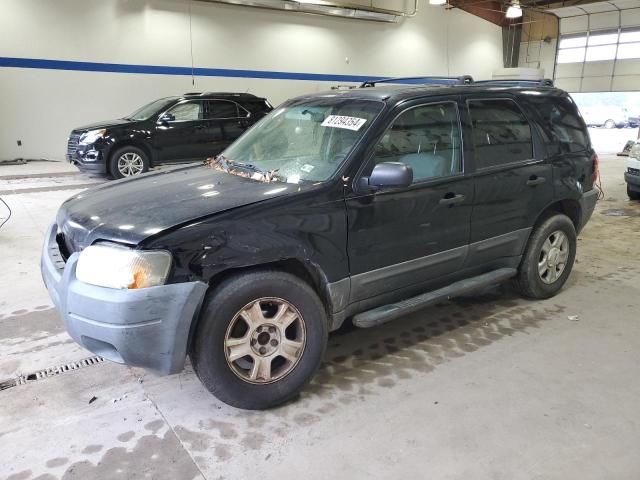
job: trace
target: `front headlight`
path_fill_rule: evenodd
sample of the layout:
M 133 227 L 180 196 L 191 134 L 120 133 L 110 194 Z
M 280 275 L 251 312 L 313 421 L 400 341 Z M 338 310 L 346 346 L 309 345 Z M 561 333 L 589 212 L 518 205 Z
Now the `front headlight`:
M 79 143 L 86 145 L 95 143 L 99 139 L 103 137 L 107 129 L 101 129 L 97 130 L 91 130 L 81 135 L 79 139 Z
M 76 277 L 83 282 L 103 287 L 122 289 L 136 289 L 164 285 L 170 269 L 172 259 L 170 252 L 157 250 L 143 251 L 130 249 L 123 246 L 98 244 L 90 246 L 82 251 L 77 262 Z

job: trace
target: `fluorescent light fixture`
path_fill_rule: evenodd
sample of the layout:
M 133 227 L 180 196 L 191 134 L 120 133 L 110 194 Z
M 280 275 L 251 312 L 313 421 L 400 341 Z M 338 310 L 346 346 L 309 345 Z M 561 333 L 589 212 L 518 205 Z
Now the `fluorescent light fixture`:
M 523 14 L 522 11 L 519 1 L 520 0 L 514 0 L 513 2 L 508 8 L 506 12 L 506 18 L 514 19 L 517 18 L 521 18 Z
M 443 5 L 447 3 L 447 0 L 429 0 L 429 4 L 432 5 Z

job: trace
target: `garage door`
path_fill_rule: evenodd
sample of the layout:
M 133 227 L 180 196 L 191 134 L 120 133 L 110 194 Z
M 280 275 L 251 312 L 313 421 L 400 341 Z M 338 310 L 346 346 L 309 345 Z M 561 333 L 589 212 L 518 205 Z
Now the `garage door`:
M 552 10 L 560 19 L 560 36 L 556 58 L 555 81 L 559 87 L 571 92 L 628 91 L 640 90 L 640 0 L 613 0 L 583 5 L 579 7 L 566 7 Z

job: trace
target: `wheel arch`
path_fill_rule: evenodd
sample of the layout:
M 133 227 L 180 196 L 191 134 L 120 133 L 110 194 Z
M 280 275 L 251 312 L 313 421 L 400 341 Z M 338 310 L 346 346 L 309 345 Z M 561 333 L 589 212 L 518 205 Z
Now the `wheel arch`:
M 147 156 L 149 163 L 150 167 L 154 165 L 154 160 L 152 152 L 149 146 L 144 142 L 133 139 L 127 139 L 116 142 L 111 148 L 109 155 L 109 163 L 111 162 L 117 152 L 121 149 L 125 147 L 133 147 L 141 149 Z
M 324 273 L 320 267 L 312 262 L 303 260 L 296 258 L 285 258 L 253 265 L 229 268 L 215 274 L 208 281 L 208 293 L 215 289 L 217 285 L 234 276 L 245 273 L 266 270 L 283 272 L 293 275 L 311 287 L 318 296 L 325 309 L 328 325 L 330 328 L 332 323 L 331 319 L 334 308 L 334 302 L 328 288 L 329 283 Z M 188 349 L 190 349 L 200 320 L 200 311 L 194 317 L 191 325 L 188 340 Z
M 581 206 L 578 200 L 572 199 L 565 199 L 561 200 L 557 200 L 546 207 L 538 216 L 534 224 L 534 229 L 553 213 L 565 214 L 572 222 L 577 232 L 579 231 L 582 212 Z

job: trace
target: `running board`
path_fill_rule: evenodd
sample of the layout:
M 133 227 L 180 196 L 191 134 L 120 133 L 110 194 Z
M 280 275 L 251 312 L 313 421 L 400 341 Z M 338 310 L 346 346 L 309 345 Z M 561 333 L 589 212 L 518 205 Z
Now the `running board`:
M 353 318 L 353 324 L 358 327 L 363 328 L 373 327 L 388 322 L 436 303 L 457 296 L 484 288 L 488 286 L 502 282 L 516 275 L 518 270 L 512 268 L 503 268 L 474 277 L 456 282 L 448 286 L 413 297 L 399 302 L 386 305 L 357 314 Z

